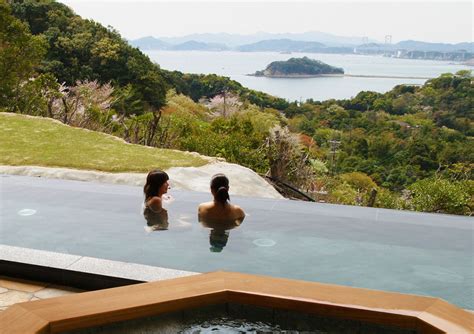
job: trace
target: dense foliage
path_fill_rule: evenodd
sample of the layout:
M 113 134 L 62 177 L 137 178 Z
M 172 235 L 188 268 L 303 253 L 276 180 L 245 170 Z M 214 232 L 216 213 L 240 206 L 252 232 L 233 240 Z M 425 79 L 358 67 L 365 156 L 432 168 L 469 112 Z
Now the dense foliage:
M 344 74 L 344 70 L 341 68 L 334 67 L 323 62 L 318 60 L 314 60 L 307 57 L 300 58 L 291 58 L 285 61 L 275 61 L 271 63 L 262 71 L 258 71 L 254 74 L 257 76 L 283 76 L 306 75 L 340 74 Z
M 117 95 L 122 97 L 120 87 L 127 91 L 123 98 L 141 105 L 139 110 L 150 108 L 159 109 L 164 105 L 166 90 L 165 83 L 159 71 L 159 67 L 151 62 L 148 57 L 122 39 L 118 33 L 112 29 L 108 29 L 95 22 L 83 19 L 63 4 L 52 1 L 43 1 L 27 0 L 25 1 L 12 1 L 11 8 L 14 15 L 28 25 L 32 34 L 43 38 L 47 43 L 47 52 L 38 69 L 39 73 L 51 73 L 57 78 L 58 82 L 73 85 L 78 81 L 92 81 L 96 80 L 100 83 L 106 83 L 110 82 L 116 87 Z M 138 110 L 126 110 L 119 110 L 125 113 Z
M 201 75 L 162 70 L 137 49 L 133 48 L 114 30 L 77 16 L 65 5 L 51 1 L 18 0 L 0 4 L 0 109 L 54 118 L 66 124 L 114 134 L 130 142 L 145 145 L 194 151 L 213 156 L 219 156 L 295 185 L 317 199 L 336 203 L 462 214 L 471 214 L 473 209 L 474 116 L 473 105 L 474 93 L 471 74 L 467 71 L 444 75 L 428 81 L 421 87 L 401 85 L 384 94 L 364 91 L 352 99 L 342 100 L 291 102 L 246 88 L 237 82 L 217 75 Z

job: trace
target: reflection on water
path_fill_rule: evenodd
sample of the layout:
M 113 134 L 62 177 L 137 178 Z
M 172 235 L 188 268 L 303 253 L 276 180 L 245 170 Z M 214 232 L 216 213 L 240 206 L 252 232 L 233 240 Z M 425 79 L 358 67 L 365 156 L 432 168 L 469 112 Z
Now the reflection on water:
M 148 207 L 143 204 L 142 209 L 143 216 L 146 221 L 145 231 L 149 233 L 155 231 L 165 231 L 170 229 L 177 230 L 186 230 L 191 228 L 191 223 L 192 215 L 188 214 L 183 214 L 181 213 L 177 214 L 173 210 L 169 213 L 167 209 L 163 208 L 159 211 L 155 211 Z M 163 200 L 163 204 L 168 206 L 174 202 L 174 198 L 170 195 L 164 195 L 162 199 Z
M 201 218 L 200 222 L 202 226 L 206 228 L 210 228 L 209 240 L 210 246 L 210 251 L 215 253 L 216 252 L 221 252 L 227 244 L 231 230 L 239 226 L 243 223 L 244 218 L 237 220 L 221 220 L 217 219 L 209 220 L 204 220 Z
M 18 215 L 23 216 L 30 216 L 36 214 L 37 211 L 34 209 L 23 209 L 19 211 L 18 210 Z
M 164 208 L 158 212 L 151 209 L 146 206 L 143 211 L 143 215 L 148 225 L 144 228 L 149 232 L 156 231 L 168 230 L 169 225 L 168 216 L 168 211 Z
M 275 245 L 276 245 L 276 243 L 275 241 L 270 239 L 261 238 L 253 241 L 254 244 L 260 247 L 271 247 Z

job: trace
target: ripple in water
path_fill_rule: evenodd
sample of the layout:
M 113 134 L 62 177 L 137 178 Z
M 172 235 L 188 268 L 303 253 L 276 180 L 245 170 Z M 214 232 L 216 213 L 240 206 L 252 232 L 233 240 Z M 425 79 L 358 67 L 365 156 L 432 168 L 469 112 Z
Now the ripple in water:
M 37 211 L 33 209 L 23 209 L 18 211 L 18 215 L 23 216 L 29 216 L 34 215 Z
M 275 245 L 277 243 L 273 240 L 269 239 L 257 239 L 253 241 L 254 244 L 260 247 L 271 247 Z
M 179 332 L 181 334 L 205 334 L 224 333 L 228 334 L 255 333 L 280 333 L 281 331 L 280 326 L 273 326 L 263 322 L 251 322 L 241 319 L 231 319 L 223 317 L 219 319 L 215 319 L 211 321 L 205 321 L 204 323 L 193 325 Z M 300 333 L 296 331 L 290 331 L 293 333 Z

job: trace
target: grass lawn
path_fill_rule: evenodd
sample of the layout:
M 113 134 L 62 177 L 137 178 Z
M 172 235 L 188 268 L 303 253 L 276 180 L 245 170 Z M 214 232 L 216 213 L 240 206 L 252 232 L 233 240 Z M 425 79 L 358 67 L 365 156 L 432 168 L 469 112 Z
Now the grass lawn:
M 206 160 L 183 152 L 172 150 L 144 147 L 146 146 L 128 144 L 102 133 L 66 126 L 46 118 L 34 118 L 18 114 L 9 114 L 0 112 L 0 164 L 16 166 L 21 165 L 27 165 L 51 167 L 65 167 L 78 169 L 97 170 L 109 172 L 146 172 L 154 168 L 165 169 L 172 167 L 180 167 L 201 166 L 207 164 Z

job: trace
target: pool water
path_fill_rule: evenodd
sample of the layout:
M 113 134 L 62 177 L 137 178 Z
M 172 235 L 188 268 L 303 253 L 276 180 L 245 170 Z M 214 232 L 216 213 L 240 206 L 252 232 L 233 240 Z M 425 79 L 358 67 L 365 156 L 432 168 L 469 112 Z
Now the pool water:
M 298 312 L 232 303 L 212 305 L 149 317 L 108 324 L 100 326 L 70 331 L 63 334 L 97 334 L 101 333 L 114 334 L 233 334 L 240 333 L 267 334 L 363 334 L 369 333 L 376 334 L 418 334 L 416 329 L 379 325 L 362 321 L 318 316 L 302 312 Z
M 242 319 L 235 319 L 223 317 L 192 325 L 179 332 L 181 334 L 216 334 L 220 333 L 231 334 L 256 333 L 274 333 L 283 331 L 280 326 L 276 326 L 263 322 L 253 322 Z M 291 331 L 295 333 L 298 331 Z
M 245 209 L 247 215 L 243 223 L 230 229 L 220 229 L 202 225 L 197 219 L 197 205 L 210 199 L 209 193 L 170 190 L 173 200 L 165 203 L 167 212 L 166 221 L 153 228 L 145 219 L 141 209 L 143 198 L 141 187 L 137 187 L 15 176 L 1 176 L 0 199 L 0 243 L 8 245 L 198 272 L 222 270 L 250 273 L 438 297 L 464 308 L 474 309 L 474 267 L 473 244 L 474 219 L 470 217 L 419 213 L 403 211 L 258 198 L 245 198 L 231 195 L 231 200 Z

